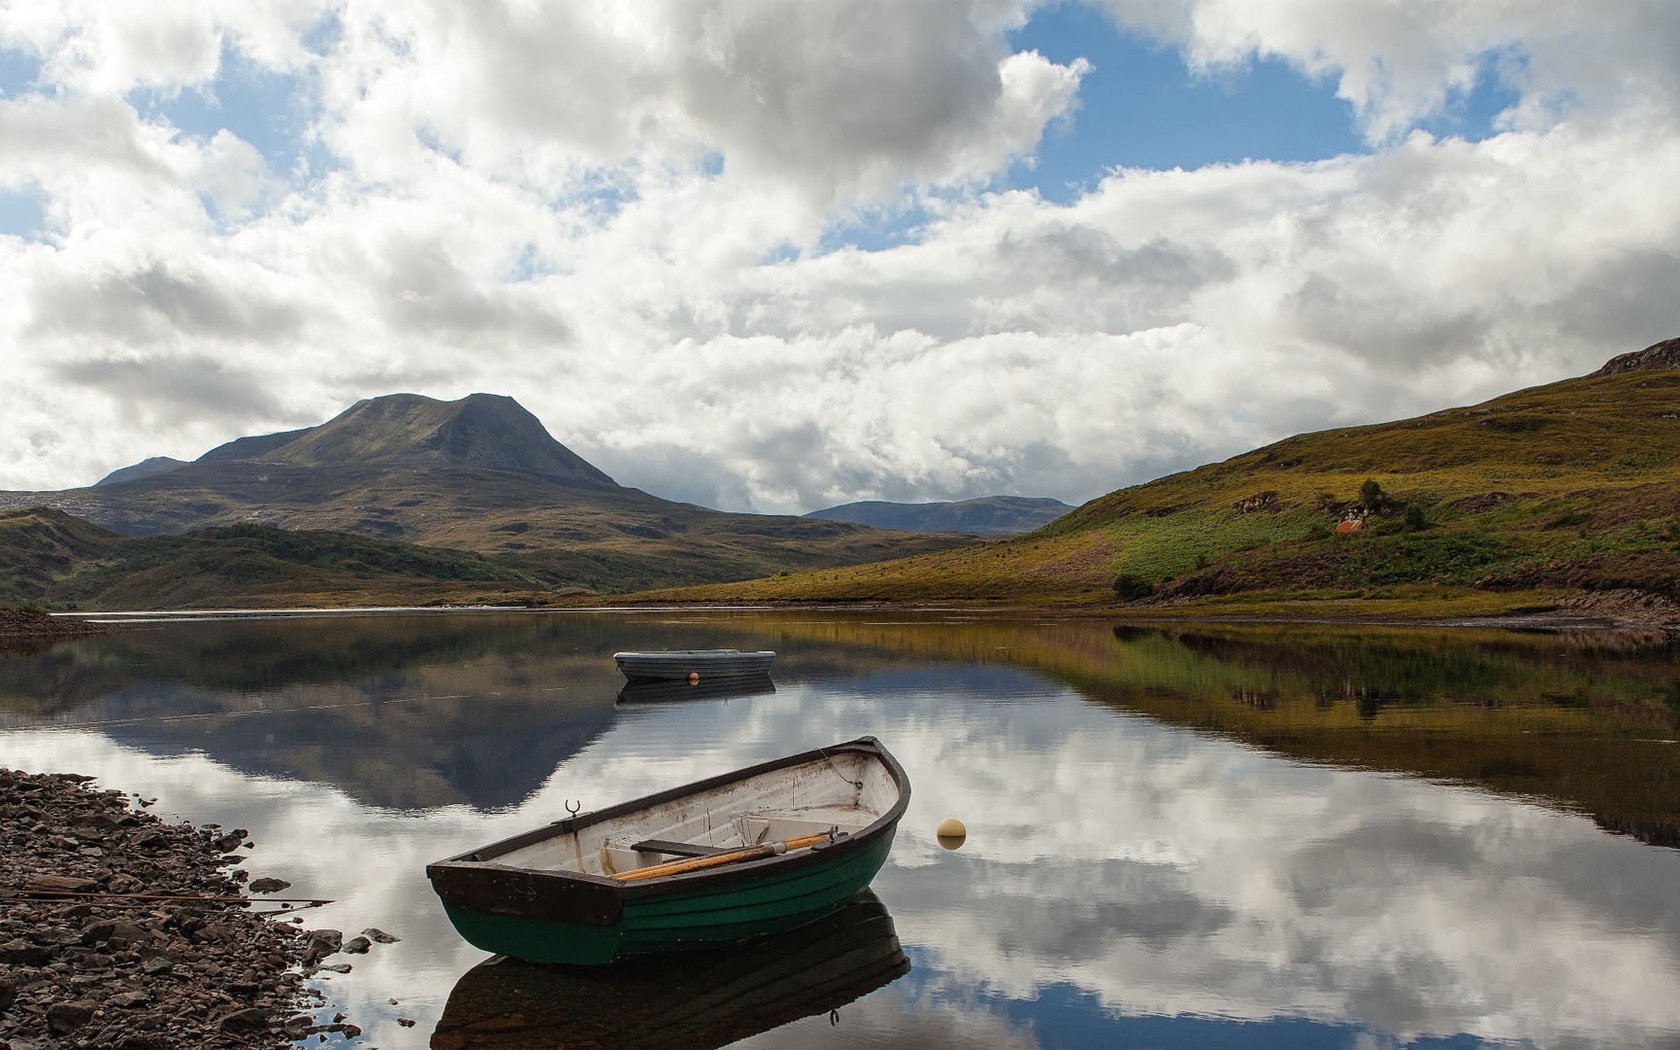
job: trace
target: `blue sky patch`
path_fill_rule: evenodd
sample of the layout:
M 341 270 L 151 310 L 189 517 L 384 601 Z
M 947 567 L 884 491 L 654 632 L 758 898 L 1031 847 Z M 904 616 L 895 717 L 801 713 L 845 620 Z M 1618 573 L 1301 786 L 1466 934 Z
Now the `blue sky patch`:
M 129 93 L 129 101 L 145 119 L 166 121 L 188 135 L 208 139 L 224 128 L 253 146 L 263 155 L 271 170 L 281 174 L 292 172 L 300 159 L 309 159 L 311 171 L 319 164 L 319 157 L 310 157 L 309 129 L 317 117 L 318 103 L 309 77 L 267 70 L 225 46 L 216 79 L 210 85 L 167 92 L 142 87 Z
M 1336 97 L 1334 81 L 1312 79 L 1284 61 L 1263 58 L 1213 76 L 1194 73 L 1177 50 L 1141 35 L 1123 31 L 1099 11 L 1082 5 L 1065 4 L 1041 10 L 1010 40 L 1017 50 L 1035 50 L 1062 65 L 1083 57 L 1094 66 L 1081 82 L 1078 110 L 1065 122 L 1048 130 L 1034 165 L 1021 165 L 1010 175 L 1013 185 L 1036 187 L 1045 199 L 1068 202 L 1114 167 L 1186 168 L 1255 159 L 1289 162 L 1317 160 L 1365 149 L 1350 105 Z
M 0 97 L 15 97 L 34 89 L 34 84 L 39 76 L 41 63 L 38 58 L 20 50 L 0 49 Z
M 37 239 L 44 225 L 43 197 L 37 190 L 10 190 L 0 189 L 0 235 L 11 235 Z

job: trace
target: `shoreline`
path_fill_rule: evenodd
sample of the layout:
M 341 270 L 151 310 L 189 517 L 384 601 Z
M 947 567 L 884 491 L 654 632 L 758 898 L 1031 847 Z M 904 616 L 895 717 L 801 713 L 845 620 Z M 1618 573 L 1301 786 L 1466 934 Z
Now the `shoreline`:
M 124 630 L 131 625 L 242 620 L 458 614 L 553 615 L 557 614 L 695 612 L 768 612 L 794 610 L 821 612 L 905 612 L 1118 620 L 1139 625 L 1238 624 L 1496 629 L 1556 632 L 1657 632 L 1680 637 L 1680 603 L 1640 591 L 1622 591 L 1568 593 L 1548 601 L 1489 612 L 1452 611 L 1450 602 L 1404 599 L 1381 600 L 1381 608 L 1357 608 L 1353 599 L 1288 600 L 1214 605 L 1168 602 L 1066 604 L 964 600 L 925 601 L 792 599 L 738 600 L 636 600 L 631 596 L 549 606 L 298 606 L 86 611 L 53 615 L 0 611 L 0 647 L 37 645 Z
M 340 1017 L 321 1024 L 311 1012 L 327 1009 L 325 994 L 305 982 L 317 969 L 350 970 L 348 963 L 322 964 L 329 954 L 367 950 L 367 937 L 346 944 L 337 930 L 305 930 L 293 904 L 315 902 L 252 895 L 277 893 L 290 885 L 275 879 L 248 880 L 245 830 L 165 822 L 146 810 L 152 803 L 119 790 L 98 790 L 88 775 L 0 770 L 0 962 L 0 1044 L 23 1050 L 71 1044 L 144 1048 L 191 1045 L 215 1048 L 286 1047 L 313 1034 L 334 1032 L 353 1039 L 361 1030 Z

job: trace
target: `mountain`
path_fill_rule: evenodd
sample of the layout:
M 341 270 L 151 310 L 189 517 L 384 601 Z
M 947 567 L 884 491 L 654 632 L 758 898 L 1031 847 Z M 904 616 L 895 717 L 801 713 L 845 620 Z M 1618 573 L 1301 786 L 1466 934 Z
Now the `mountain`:
M 1009 535 L 1028 532 L 1047 524 L 1074 508 L 1055 499 L 1011 496 L 991 496 L 955 502 L 902 503 L 882 501 L 861 501 L 809 512 L 804 517 L 826 520 L 847 521 L 881 528 L 915 531 L 960 532 L 989 535 Z
M 614 481 L 550 436 L 538 419 L 509 397 L 477 393 L 451 403 L 413 394 L 396 394 L 360 401 L 333 419 L 317 427 L 231 442 L 205 453 L 199 463 L 248 461 L 323 469 L 352 465 L 415 469 L 453 466 L 534 476 L 564 486 L 615 488 Z
M 361 401 L 321 426 L 233 440 L 175 469 L 86 488 L 51 492 L 0 493 L 0 509 L 47 506 L 126 536 L 158 536 L 211 527 L 257 524 L 283 529 L 343 532 L 512 559 L 557 585 L 601 591 L 743 578 L 796 569 L 859 563 L 942 549 L 968 542 L 968 537 L 882 531 L 855 524 L 714 511 L 623 487 L 550 436 L 538 420 L 512 399 L 478 393 L 450 403 L 408 393 Z
M 186 465 L 186 461 L 178 460 L 164 456 L 154 456 L 133 465 L 115 470 L 94 483 L 94 488 L 131 481 L 136 481 L 166 473 Z
M 1219 609 L 1275 611 L 1283 601 L 1306 613 L 1325 614 L 1354 599 L 1361 613 L 1410 608 L 1467 614 L 1553 606 L 1625 609 L 1680 623 L 1680 343 L 1671 340 L 1611 361 L 1593 374 L 1407 420 L 1295 436 L 1231 459 L 1107 494 L 1027 536 L 883 564 L 808 573 L 744 584 L 651 592 L 647 598 L 701 600 L 866 600 L 1139 603 L 1160 612 Z

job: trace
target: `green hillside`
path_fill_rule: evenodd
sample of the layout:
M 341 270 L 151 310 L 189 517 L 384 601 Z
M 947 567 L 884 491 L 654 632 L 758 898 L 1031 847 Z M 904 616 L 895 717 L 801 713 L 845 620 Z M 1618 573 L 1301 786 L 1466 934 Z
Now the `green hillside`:
M 1358 599 L 1364 609 L 1426 605 L 1442 611 L 1491 612 L 1555 602 L 1568 592 L 1643 592 L 1639 600 L 1680 601 L 1680 372 L 1647 366 L 1531 388 L 1478 405 L 1385 424 L 1299 435 L 1226 461 L 1110 493 L 1027 536 L 882 564 L 799 574 L 732 585 L 667 590 L 642 596 L 652 600 L 967 601 L 1140 605 L 1160 612 L 1245 608 Z M 1348 519 L 1361 519 L 1360 531 L 1336 531 Z
M 126 537 L 49 508 L 0 512 L 0 604 L 26 603 L 61 609 L 157 609 L 253 606 L 528 602 L 552 598 L 551 581 L 535 566 L 454 550 L 418 546 L 334 532 L 282 530 L 252 525 L 211 528 L 176 536 Z

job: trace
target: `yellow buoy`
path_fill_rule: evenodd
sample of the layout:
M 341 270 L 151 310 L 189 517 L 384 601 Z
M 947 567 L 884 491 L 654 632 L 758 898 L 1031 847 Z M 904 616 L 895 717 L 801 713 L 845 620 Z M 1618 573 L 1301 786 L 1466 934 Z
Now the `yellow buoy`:
M 966 838 L 966 829 L 962 821 L 954 817 L 942 820 L 936 830 L 936 836 L 940 845 L 949 850 L 955 850 L 963 844 Z
M 692 686 L 697 685 L 700 680 L 700 675 L 696 672 L 691 672 L 688 678 L 688 683 Z

